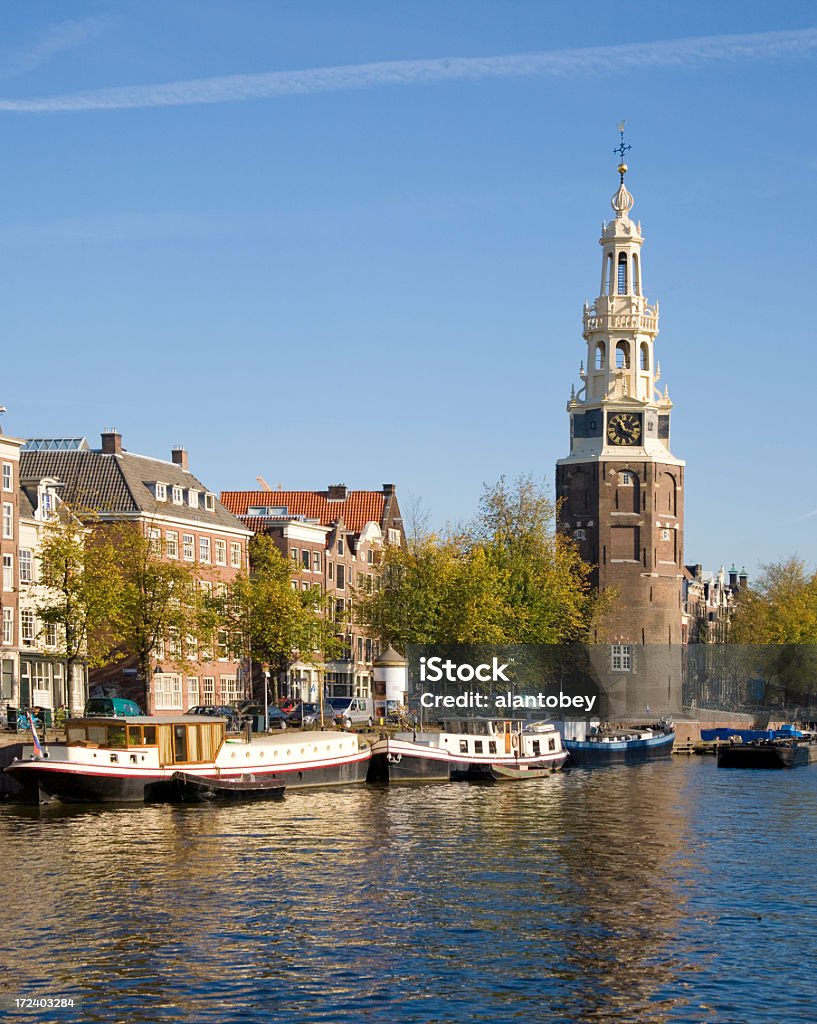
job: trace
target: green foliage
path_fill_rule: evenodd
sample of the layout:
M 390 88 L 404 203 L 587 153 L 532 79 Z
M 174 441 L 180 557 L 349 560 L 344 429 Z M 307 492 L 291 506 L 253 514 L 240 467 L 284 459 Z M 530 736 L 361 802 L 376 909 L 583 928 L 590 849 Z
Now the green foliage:
M 294 589 L 292 583 L 293 565 L 281 554 L 270 537 L 258 535 L 250 541 L 250 574 L 240 574 L 230 586 L 224 599 L 215 603 L 220 618 L 228 627 L 232 649 L 239 655 L 248 655 L 254 660 L 280 669 L 296 656 L 305 661 L 316 661 L 337 655 L 338 648 L 325 607 L 326 599 L 320 588 Z
M 68 664 L 80 658 L 93 667 L 103 665 L 109 660 L 117 639 L 114 623 L 117 617 L 119 597 L 117 552 L 107 537 L 95 537 L 89 528 L 94 522 L 91 512 L 84 517 L 86 527 L 68 506 L 59 503 L 52 518 L 44 527 L 38 554 L 40 586 L 37 614 L 40 621 L 57 627 L 57 645 L 61 656 Z
M 785 561 L 763 565 L 761 574 L 750 588 L 741 594 L 729 634 L 731 643 L 745 645 L 753 672 L 765 680 L 767 700 L 779 700 L 787 704 L 807 701 L 817 688 L 817 573 L 808 573 L 804 561 L 791 557 Z
M 409 643 L 562 643 L 586 639 L 598 605 L 589 583 L 590 566 L 584 564 L 571 541 L 555 531 L 555 507 L 539 485 L 527 476 L 508 486 L 504 478 L 484 491 L 477 516 L 468 527 L 442 536 L 423 533 L 410 538 L 406 547 L 390 547 L 385 551 L 381 587 L 371 595 L 358 593 L 358 619 L 384 640 L 402 650 Z

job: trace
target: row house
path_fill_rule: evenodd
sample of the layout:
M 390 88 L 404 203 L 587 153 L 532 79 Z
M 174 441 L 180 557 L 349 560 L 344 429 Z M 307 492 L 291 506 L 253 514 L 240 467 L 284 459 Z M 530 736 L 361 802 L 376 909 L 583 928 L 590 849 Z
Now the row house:
M 384 546 L 405 544 L 405 532 L 394 485 L 385 483 L 380 491 L 351 491 L 344 485 L 332 485 L 322 491 L 293 491 L 275 490 L 222 492 L 221 502 L 254 533 L 270 535 L 284 556 L 293 562 L 292 587 L 306 589 L 317 587 L 329 596 L 329 611 L 344 647 L 340 659 L 319 665 L 298 659 L 290 666 L 288 682 L 291 695 L 316 700 L 322 675 L 325 696 L 371 696 L 373 685 L 373 662 L 379 652 L 379 643 L 354 621 L 354 593 L 374 588 Z
M 705 571 L 700 564 L 685 566 L 682 584 L 682 635 L 684 643 L 722 643 L 727 640 L 729 627 L 740 592 L 748 586 L 748 577 L 745 568 L 739 572 L 733 564 L 728 574 L 722 565 L 717 572 Z
M 170 462 L 126 451 L 120 434 L 112 428 L 101 434 L 101 447 L 93 450 L 85 439 L 35 439 L 24 444 L 20 456 L 20 477 L 27 494 L 47 492 L 49 488 L 72 508 L 93 510 L 100 524 L 131 523 L 155 541 L 162 558 L 194 564 L 200 586 L 211 593 L 225 587 L 248 567 L 248 540 L 252 533 L 189 471 L 187 451 L 180 447 L 172 449 Z M 186 649 L 183 661 L 178 641 L 162 643 L 154 653 L 148 714 L 176 713 L 199 703 L 233 703 L 247 696 L 248 680 L 240 662 L 230 657 L 226 646 L 217 635 L 210 651 Z M 119 662 L 90 672 L 89 686 L 91 694 L 127 696 L 144 703 L 146 681 L 140 678 L 136 657 L 123 657 Z
M 20 642 L 19 585 L 19 466 L 22 441 L 5 435 L 0 430 L 0 556 L 2 560 L 2 588 L 0 592 L 0 619 L 2 631 L 0 635 L 0 704 L 4 712 L 8 706 L 19 706 L 19 664 Z

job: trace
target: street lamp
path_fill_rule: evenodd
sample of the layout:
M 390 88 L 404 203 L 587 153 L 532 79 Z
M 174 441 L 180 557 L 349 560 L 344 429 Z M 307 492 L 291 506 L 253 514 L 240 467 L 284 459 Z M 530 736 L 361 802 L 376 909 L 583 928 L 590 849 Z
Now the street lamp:
M 264 705 L 265 725 L 264 730 L 266 733 L 269 729 L 269 720 L 268 716 L 269 708 L 269 691 L 270 669 L 270 664 L 267 662 L 263 662 L 261 666 L 264 677 Z

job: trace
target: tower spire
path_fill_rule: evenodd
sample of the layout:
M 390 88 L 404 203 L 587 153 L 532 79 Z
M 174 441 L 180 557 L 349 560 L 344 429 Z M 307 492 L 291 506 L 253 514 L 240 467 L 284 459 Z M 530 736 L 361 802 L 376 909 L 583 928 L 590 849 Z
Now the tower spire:
M 619 161 L 618 171 L 620 175 L 620 182 L 623 186 L 624 176 L 628 169 L 627 165 L 624 161 L 625 153 L 631 149 L 631 145 L 624 142 L 624 131 L 625 121 L 623 120 L 618 123 L 618 129 L 620 133 L 620 141 L 619 146 L 614 149 L 613 153 L 619 155 Z

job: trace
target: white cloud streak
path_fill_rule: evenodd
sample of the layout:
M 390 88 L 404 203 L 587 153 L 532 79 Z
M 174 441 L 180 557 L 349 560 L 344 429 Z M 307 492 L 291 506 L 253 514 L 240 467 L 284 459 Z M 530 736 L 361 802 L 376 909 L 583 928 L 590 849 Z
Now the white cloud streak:
M 102 19 L 92 17 L 64 22 L 51 28 L 38 42 L 28 49 L 12 55 L 0 55 L 0 79 L 7 79 L 30 72 L 46 64 L 57 54 L 80 46 L 98 34 L 102 26 Z
M 222 76 L 151 85 L 115 87 L 35 99 L 0 99 L 0 111 L 27 113 L 48 113 L 153 108 L 253 100 L 400 85 L 405 86 L 492 78 L 604 76 L 630 71 L 679 70 L 720 63 L 809 57 L 817 51 L 817 27 L 800 30 L 692 38 L 647 43 L 536 52 L 515 55 L 394 61 L 320 68 Z

